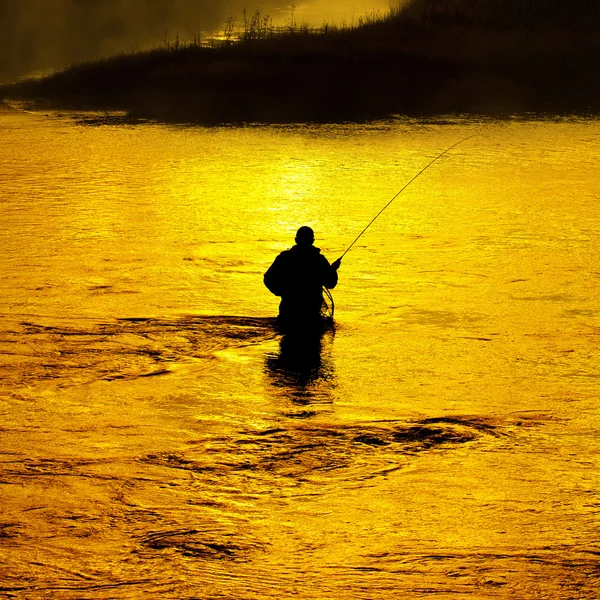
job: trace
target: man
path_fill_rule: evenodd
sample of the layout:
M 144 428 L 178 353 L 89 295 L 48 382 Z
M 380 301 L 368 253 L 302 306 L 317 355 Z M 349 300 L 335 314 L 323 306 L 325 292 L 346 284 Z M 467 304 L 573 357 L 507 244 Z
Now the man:
M 274 294 L 281 297 L 278 321 L 279 326 L 285 331 L 318 328 L 321 324 L 320 312 L 323 302 L 322 287 L 331 289 L 336 286 L 338 279 L 337 271 L 341 263 L 340 258 L 331 265 L 314 245 L 314 232 L 310 227 L 304 226 L 297 231 L 295 239 L 297 245 L 279 254 L 264 276 L 264 284 Z

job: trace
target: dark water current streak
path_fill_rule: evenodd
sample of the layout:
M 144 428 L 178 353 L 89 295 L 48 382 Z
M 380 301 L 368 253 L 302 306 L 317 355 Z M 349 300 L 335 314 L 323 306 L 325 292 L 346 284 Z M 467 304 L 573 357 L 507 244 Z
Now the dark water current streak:
M 25 382 L 59 378 L 61 386 L 78 383 L 90 383 L 97 380 L 131 379 L 169 374 L 168 364 L 176 362 L 210 357 L 216 349 L 256 343 L 275 336 L 274 319 L 243 317 L 207 317 L 197 316 L 182 319 L 166 320 L 147 318 L 127 318 L 99 324 L 93 323 L 86 329 L 76 326 L 42 325 L 26 321 L 6 325 L 0 334 L 0 352 L 9 359 L 2 367 L 2 381 L 9 386 L 19 386 Z

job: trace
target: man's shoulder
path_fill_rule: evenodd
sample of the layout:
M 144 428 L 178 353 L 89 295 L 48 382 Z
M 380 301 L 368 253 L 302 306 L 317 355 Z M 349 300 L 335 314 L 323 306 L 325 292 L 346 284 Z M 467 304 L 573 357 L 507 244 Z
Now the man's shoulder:
M 292 249 L 287 249 L 281 252 L 280 252 L 276 258 L 276 260 L 284 260 L 292 256 L 293 256 L 293 254 Z
M 299 248 L 297 245 L 291 248 L 283 251 L 276 257 L 276 262 L 280 264 L 288 264 L 292 265 L 299 264 L 320 264 L 324 261 L 327 262 L 326 258 L 321 254 L 320 249 L 315 247 L 305 248 Z
M 291 256 L 312 257 L 321 256 L 321 249 L 314 246 L 305 247 L 301 247 L 296 245 L 289 249 L 281 253 L 282 254 L 287 253 Z

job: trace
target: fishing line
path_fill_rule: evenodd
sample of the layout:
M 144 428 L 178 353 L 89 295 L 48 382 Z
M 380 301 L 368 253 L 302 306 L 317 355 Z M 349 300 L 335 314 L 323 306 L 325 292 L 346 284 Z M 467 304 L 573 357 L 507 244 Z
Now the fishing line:
M 329 318 L 333 319 L 334 314 L 335 310 L 335 303 L 333 297 L 333 296 L 330 290 L 324 286 L 323 287 L 323 292 L 327 298 L 329 302 L 330 306 L 329 310 L 331 314 L 327 316 L 329 316 Z
M 407 183 L 396 194 L 375 216 L 360 233 L 349 246 L 338 260 L 341 261 L 346 254 L 384 211 L 403 191 L 423 173 L 437 161 L 451 150 L 460 144 L 476 135 L 475 133 L 462 139 L 451 146 L 441 153 L 422 169 Z

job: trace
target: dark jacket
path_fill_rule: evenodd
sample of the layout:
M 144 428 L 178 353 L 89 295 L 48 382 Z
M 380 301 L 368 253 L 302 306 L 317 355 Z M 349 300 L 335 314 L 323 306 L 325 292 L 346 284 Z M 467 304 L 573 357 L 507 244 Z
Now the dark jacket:
M 274 294 L 282 298 L 279 310 L 279 316 L 280 322 L 298 324 L 319 318 L 323 299 L 322 286 L 331 289 L 336 286 L 338 279 L 337 271 L 333 269 L 327 259 L 320 253 L 320 249 L 313 246 L 295 245 L 294 247 L 279 254 L 264 276 L 264 282 L 267 288 Z

